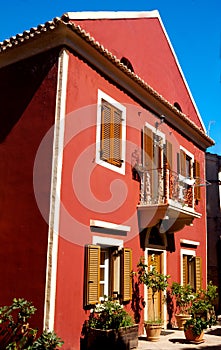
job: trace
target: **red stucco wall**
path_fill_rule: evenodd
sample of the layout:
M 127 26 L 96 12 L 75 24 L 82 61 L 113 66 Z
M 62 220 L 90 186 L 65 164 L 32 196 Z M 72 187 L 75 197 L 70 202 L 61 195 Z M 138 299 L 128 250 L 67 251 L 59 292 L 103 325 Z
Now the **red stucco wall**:
M 43 325 L 44 297 L 45 289 L 47 243 L 48 231 L 48 223 L 43 218 L 36 202 L 33 183 L 35 160 L 38 148 L 45 134 L 53 124 L 54 116 L 57 76 L 56 60 L 48 55 L 43 55 L 34 60 L 30 59 L 8 67 L 0 71 L 0 87 L 1 91 L 0 102 L 2 109 L 0 120 L 1 125 L 0 130 L 0 211 L 0 272 L 1 278 L 0 305 L 9 305 L 14 297 L 19 298 L 24 298 L 32 302 L 37 309 L 36 314 L 29 323 L 41 329 Z M 35 170 L 38 175 L 37 191 L 41 199 L 46 215 L 48 215 L 49 209 L 50 183 L 52 151 L 52 139 L 48 139 L 48 146 L 45 150 L 43 159 Z
M 119 59 L 126 57 L 132 64 L 135 73 L 143 79 L 166 99 L 172 104 L 178 102 L 183 112 L 201 128 L 201 123 L 198 118 L 197 113 L 190 97 L 179 70 L 178 66 L 158 18 L 140 18 L 136 19 L 118 19 L 113 20 L 109 19 L 95 20 L 73 20 L 78 24 L 100 43 Z
M 64 349 L 79 349 L 79 345 L 81 333 L 81 328 L 88 315 L 83 308 L 83 289 L 84 273 L 83 269 L 84 255 L 84 245 L 92 243 L 93 234 L 90 230 L 90 219 L 117 223 L 131 226 L 131 230 L 126 237 L 108 236 L 110 237 L 124 240 L 124 246 L 133 248 L 133 269 L 136 270 L 136 265 L 143 252 L 140 246 L 137 213 L 137 205 L 139 201 L 139 183 L 132 178 L 131 165 L 131 156 L 136 147 L 141 147 L 141 131 L 144 125 L 145 121 L 153 125 L 157 119 L 148 111 L 140 107 L 132 99 L 78 58 L 70 54 L 69 67 L 66 122 L 61 195 L 60 230 L 58 261 L 55 328 L 57 332 L 65 341 Z M 98 88 L 127 107 L 127 127 L 126 174 L 122 175 L 97 165 L 95 161 L 96 140 L 97 100 Z M 206 256 L 205 235 L 205 219 L 195 219 L 193 227 L 187 227 L 179 233 L 175 233 L 176 252 L 167 254 L 167 273 L 171 275 L 173 280 L 180 281 L 180 238 L 199 241 L 200 245 L 197 249 L 197 255 Z M 174 145 L 174 151 L 179 150 L 180 144 L 191 152 L 201 163 L 201 171 L 203 175 L 204 157 L 203 152 L 199 151 L 196 147 L 171 128 L 162 124 L 162 130 Z M 101 209 L 108 199 L 114 203 L 113 210 L 106 211 Z M 196 209 L 205 215 L 205 204 L 202 200 Z M 205 260 L 203 260 L 203 284 L 206 280 Z M 119 180 L 119 186 L 117 191 L 112 187 L 115 180 Z M 204 198 L 204 188 L 202 188 L 202 198 Z M 117 207 L 123 197 L 123 203 Z M 126 188 L 127 192 L 124 198 Z

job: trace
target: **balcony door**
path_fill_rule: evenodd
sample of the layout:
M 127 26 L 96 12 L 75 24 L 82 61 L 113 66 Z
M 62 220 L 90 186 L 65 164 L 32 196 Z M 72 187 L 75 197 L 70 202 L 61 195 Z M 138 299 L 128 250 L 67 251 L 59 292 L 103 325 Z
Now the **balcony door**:
M 163 173 L 163 151 L 164 147 L 165 139 L 164 135 L 159 131 L 157 131 L 152 127 L 150 125 L 146 124 L 143 131 L 143 166 L 146 171 L 144 173 L 144 177 L 143 181 L 144 185 L 144 199 L 151 204 L 158 204 L 162 202 L 164 194 Z

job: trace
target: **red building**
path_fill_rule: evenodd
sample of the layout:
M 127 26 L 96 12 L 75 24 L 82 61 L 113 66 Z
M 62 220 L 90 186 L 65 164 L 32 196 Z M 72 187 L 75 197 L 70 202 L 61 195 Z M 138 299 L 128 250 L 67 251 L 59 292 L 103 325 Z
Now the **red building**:
M 156 265 L 159 270 L 171 275 L 171 281 L 191 284 L 195 289 L 206 286 L 207 279 L 206 242 L 206 214 L 205 185 L 205 150 L 214 143 L 206 134 L 204 126 L 167 34 L 157 11 L 150 12 L 70 13 L 4 41 L 0 46 L 1 126 L 0 130 L 1 140 L 0 148 L 1 170 L 0 270 L 4 287 L 0 293 L 1 305 L 10 303 L 13 297 L 22 297 L 32 300 L 38 311 L 33 322 L 41 328 L 54 329 L 65 342 L 63 349 L 79 349 L 82 325 L 88 316 L 88 309 L 105 295 L 117 295 L 130 311 L 132 290 L 130 274 L 135 268 L 141 256 L 145 256 L 149 264 Z M 167 327 L 167 316 L 166 307 L 159 301 L 158 312 Z M 141 314 L 141 319 L 150 317 L 147 306 Z M 147 302 L 148 297 L 146 291 L 142 291 Z

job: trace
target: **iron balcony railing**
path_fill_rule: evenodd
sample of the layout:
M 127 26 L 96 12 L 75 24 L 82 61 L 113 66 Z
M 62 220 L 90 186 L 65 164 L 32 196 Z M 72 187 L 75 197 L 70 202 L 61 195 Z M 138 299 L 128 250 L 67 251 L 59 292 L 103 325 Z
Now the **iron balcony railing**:
M 183 206 L 186 206 L 190 208 L 194 208 L 194 192 L 193 188 L 194 184 L 194 179 L 184 177 L 169 169 L 165 168 L 151 169 L 147 169 L 141 166 L 136 166 L 136 171 L 138 172 L 140 180 L 140 205 L 144 205 L 163 204 L 169 203 L 169 201 L 173 201 L 174 203 L 178 203 Z

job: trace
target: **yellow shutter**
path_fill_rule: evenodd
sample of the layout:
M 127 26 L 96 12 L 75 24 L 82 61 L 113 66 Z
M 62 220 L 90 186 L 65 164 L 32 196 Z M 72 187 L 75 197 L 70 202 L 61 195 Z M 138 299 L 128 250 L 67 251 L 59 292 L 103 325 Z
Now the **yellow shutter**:
M 194 165 L 194 171 L 195 185 L 194 192 L 195 196 L 195 200 L 200 200 L 201 196 L 200 185 L 199 187 L 200 183 L 200 164 L 199 162 L 195 160 Z
M 168 169 L 172 170 L 173 166 L 173 159 L 172 155 L 173 157 L 172 148 L 172 143 L 171 143 L 168 141 L 166 141 L 166 160 Z
M 99 292 L 100 270 L 100 247 L 95 245 L 90 245 L 86 247 L 85 252 L 85 305 L 90 305 L 95 304 L 99 302 Z
M 149 170 L 153 168 L 152 160 L 153 162 L 153 133 L 149 128 L 145 126 L 144 128 L 143 143 L 143 148 L 144 152 L 143 157 L 143 164 L 144 166 L 148 166 Z
M 197 291 L 202 288 L 202 262 L 201 257 L 195 257 L 195 283 L 196 291 Z
M 186 155 L 184 151 L 182 150 L 180 150 L 180 174 L 184 176 L 185 178 L 186 176 Z
M 102 112 L 101 125 L 101 159 L 105 161 L 109 161 L 110 157 L 110 150 L 111 130 L 111 109 L 109 105 L 103 101 L 102 102 L 102 107 L 101 114 Z
M 183 255 L 183 267 L 182 265 L 183 271 L 183 284 L 184 286 L 187 285 L 189 281 L 188 280 L 188 260 L 186 255 Z
M 101 132 L 101 159 L 111 164 L 121 167 L 122 163 L 122 152 L 121 148 L 122 140 L 122 112 L 107 102 L 103 100 L 102 105 Z
M 122 300 L 124 301 L 128 301 L 132 299 L 132 283 L 131 279 L 132 263 L 132 250 L 129 248 L 123 248 L 122 251 L 121 270 L 121 290 Z
M 121 166 L 122 162 L 121 148 L 122 132 L 122 113 L 118 110 L 114 108 L 113 109 L 113 119 L 111 135 L 111 158 L 113 162 L 113 164 L 119 167 Z

